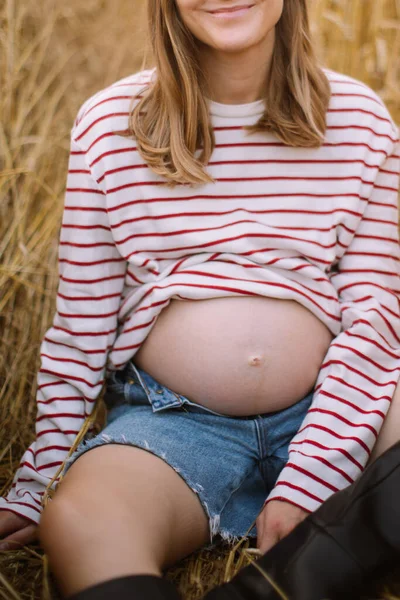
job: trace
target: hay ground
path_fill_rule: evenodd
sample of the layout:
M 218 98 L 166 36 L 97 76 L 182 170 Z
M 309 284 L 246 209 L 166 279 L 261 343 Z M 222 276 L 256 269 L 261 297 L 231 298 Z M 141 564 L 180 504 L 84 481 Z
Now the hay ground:
M 34 437 L 36 371 L 39 366 L 39 344 L 54 315 L 57 280 L 57 242 L 61 220 L 69 144 L 69 132 L 79 107 L 85 99 L 102 87 L 140 68 L 143 52 L 143 4 L 137 0 L 92 0 L 63 2 L 59 0 L 4 0 L 0 5 L 0 145 L 1 151 L 0 197 L 0 496 L 7 492 L 21 456 Z M 322 59 L 327 66 L 359 78 L 374 88 L 387 104 L 395 119 L 400 123 L 400 0 L 311 0 L 313 30 Z M 197 600 L 208 590 L 234 574 L 251 560 L 248 541 L 244 540 L 237 549 L 225 545 L 211 552 L 203 550 L 188 557 L 166 574 L 176 582 L 186 600 Z M 36 542 L 16 551 L 0 553 L 0 599 L 49 599 L 56 596 L 46 557 Z M 383 590 L 379 598 L 395 599 L 394 583 L 391 592 Z M 101 402 L 95 416 L 100 429 L 102 421 Z

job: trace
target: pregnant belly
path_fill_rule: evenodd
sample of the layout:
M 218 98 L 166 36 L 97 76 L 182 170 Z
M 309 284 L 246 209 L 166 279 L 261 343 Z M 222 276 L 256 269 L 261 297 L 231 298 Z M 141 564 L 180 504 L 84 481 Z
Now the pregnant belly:
M 333 336 L 327 327 L 307 309 L 295 301 L 261 297 L 233 297 L 184 301 L 175 299 L 160 313 L 154 326 L 133 359 L 137 366 L 146 371 L 160 383 L 191 400 L 220 413 L 235 416 L 253 415 L 283 409 L 295 403 L 312 391 L 322 363 Z

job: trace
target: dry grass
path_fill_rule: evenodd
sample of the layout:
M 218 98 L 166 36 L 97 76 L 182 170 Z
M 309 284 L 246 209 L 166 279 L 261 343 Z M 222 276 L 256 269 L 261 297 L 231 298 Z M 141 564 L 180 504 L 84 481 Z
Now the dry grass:
M 52 318 L 57 280 L 56 256 L 66 174 L 70 129 L 78 108 L 87 97 L 105 85 L 138 69 L 141 65 L 143 32 L 140 13 L 143 5 L 135 0 L 92 0 L 63 2 L 59 0 L 4 0 L 0 7 L 0 116 L 1 171 L 0 176 L 0 337 L 0 495 L 6 494 L 22 453 L 34 438 L 35 390 L 40 341 Z M 313 28 L 321 49 L 321 55 L 328 66 L 361 79 L 372 86 L 385 101 L 396 120 L 400 122 L 400 0 L 312 0 Z M 251 560 L 248 540 L 244 539 L 237 549 L 225 545 L 212 552 L 201 551 L 187 558 L 168 573 L 188 600 L 195 600 L 210 588 L 230 577 Z M 55 593 L 45 554 L 36 543 L 21 550 L 0 555 L 0 599 L 49 599 Z M 102 421 L 102 406 L 98 402 L 98 410 L 94 415 L 100 429 Z

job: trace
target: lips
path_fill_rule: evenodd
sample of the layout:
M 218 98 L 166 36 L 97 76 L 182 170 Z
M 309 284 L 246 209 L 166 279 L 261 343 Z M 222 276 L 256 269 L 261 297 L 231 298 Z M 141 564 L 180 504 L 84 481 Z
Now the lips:
M 225 12 L 233 12 L 246 9 L 251 7 L 255 5 L 253 4 L 245 4 L 247 5 L 242 5 L 228 8 L 224 8 L 211 11 L 207 11 L 210 12 L 211 14 L 215 14 Z

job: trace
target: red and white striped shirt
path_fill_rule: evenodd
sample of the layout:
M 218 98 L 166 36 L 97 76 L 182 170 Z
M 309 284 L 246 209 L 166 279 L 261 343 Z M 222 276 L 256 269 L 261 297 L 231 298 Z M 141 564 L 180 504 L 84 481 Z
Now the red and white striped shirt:
M 0 509 L 8 509 L 39 523 L 43 491 L 59 469 L 98 397 L 108 369 L 120 369 L 133 357 L 171 298 L 196 300 L 230 296 L 255 295 L 296 300 L 317 316 L 335 335 L 322 364 L 316 384 L 313 402 L 301 427 L 290 446 L 290 457 L 268 499 L 280 498 L 312 512 L 334 492 L 350 484 L 363 470 L 388 410 L 400 375 L 400 258 L 398 230 L 398 197 L 400 162 L 399 131 L 381 99 L 366 84 L 325 68 L 332 87 L 325 142 L 320 148 L 297 148 L 282 144 L 273 133 L 248 134 L 242 126 L 255 123 L 264 111 L 264 100 L 240 105 L 226 105 L 208 100 L 217 145 L 206 168 L 216 181 L 198 186 L 179 185 L 173 190 L 144 163 L 133 140 L 112 133 L 127 128 L 131 100 L 157 72 L 150 68 L 121 79 L 88 99 L 81 107 L 71 132 L 71 149 L 59 250 L 60 279 L 55 318 L 41 345 L 41 367 L 38 374 L 36 439 L 23 455 L 7 498 L 0 498 Z

